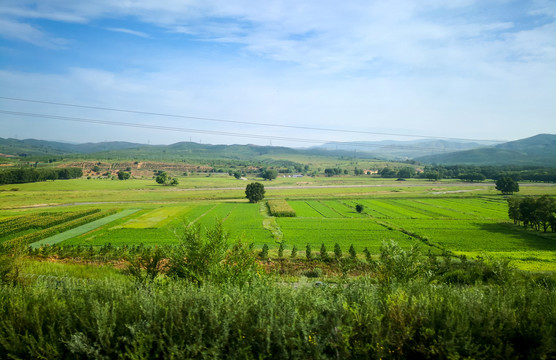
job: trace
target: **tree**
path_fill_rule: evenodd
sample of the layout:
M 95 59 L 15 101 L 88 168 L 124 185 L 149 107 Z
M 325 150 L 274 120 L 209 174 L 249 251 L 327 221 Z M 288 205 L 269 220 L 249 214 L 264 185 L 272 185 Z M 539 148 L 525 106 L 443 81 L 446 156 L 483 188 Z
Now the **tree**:
M 130 178 L 130 173 L 125 171 L 118 171 L 118 179 L 121 180 L 126 180 Z
M 364 209 L 364 205 L 360 204 L 357 204 L 355 208 L 358 213 L 362 213 Z
M 424 177 L 428 179 L 428 180 L 435 181 L 439 180 L 440 176 L 439 172 L 437 171 L 425 171 L 424 173 Z
M 264 170 L 263 170 L 261 175 L 263 179 L 271 181 L 272 180 L 277 178 L 278 172 L 274 169 L 266 169 Z
M 556 201 L 551 197 L 544 195 L 536 199 L 535 204 L 536 202 L 535 217 L 540 226 L 542 226 L 544 232 L 546 232 L 548 228 L 551 224 L 552 219 L 556 210 Z
M 242 177 L 242 175 L 240 171 L 237 171 L 233 172 L 233 177 L 234 175 L 235 179 L 239 179 L 238 180 Z
M 256 182 L 255 183 L 251 183 L 246 186 L 245 195 L 246 193 L 246 198 L 248 198 L 251 203 L 256 203 L 261 200 L 265 198 L 264 197 L 265 192 L 264 187 L 265 186 L 260 183 Z
M 393 178 L 397 176 L 397 172 L 394 170 L 388 167 L 386 167 L 379 171 L 380 176 L 384 178 Z
M 519 192 L 519 184 L 515 180 L 510 177 L 502 177 L 496 181 L 496 190 L 500 191 L 505 195 L 510 195 L 514 193 L 515 192 Z
M 339 260 L 341 259 L 343 255 L 340 245 L 337 243 L 335 243 L 334 247 L 334 251 L 335 257 L 338 261 Z
M 320 256 L 322 261 L 327 261 L 328 259 L 328 253 L 326 247 L 324 243 L 322 243 L 320 250 Z
M 157 183 L 166 186 L 175 186 L 179 184 L 178 180 L 175 178 L 170 177 L 166 172 L 160 172 L 156 178 L 157 179 L 155 179 Z
M 351 244 L 349 250 L 348 249 L 351 259 L 356 260 L 356 251 L 353 245 L 354 244 Z
M 404 167 L 398 171 L 398 175 L 396 175 L 400 178 L 410 178 L 415 175 L 416 170 L 412 167 Z
M 168 174 L 165 172 L 161 172 L 155 179 L 158 184 L 165 185 L 167 183 L 168 179 Z
M 521 199 L 515 196 L 514 196 L 507 199 L 508 205 L 508 216 L 513 220 L 514 224 L 520 225 L 519 224 L 522 219 L 522 217 L 519 209 L 520 205 Z

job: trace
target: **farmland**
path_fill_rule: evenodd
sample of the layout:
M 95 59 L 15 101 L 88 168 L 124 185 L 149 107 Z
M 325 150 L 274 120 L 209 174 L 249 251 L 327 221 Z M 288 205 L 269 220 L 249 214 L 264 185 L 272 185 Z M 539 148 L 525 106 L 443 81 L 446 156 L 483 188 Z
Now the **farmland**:
M 0 255 L 4 285 L 0 285 L 2 305 L 0 337 L 7 340 L 0 345 L 2 358 L 80 358 L 97 354 L 109 358 L 124 355 L 132 358 L 150 351 L 156 355 L 143 357 L 225 357 L 230 350 L 244 358 L 258 358 L 261 353 L 294 358 L 339 358 L 436 358 L 439 351 L 452 357 L 493 358 L 553 358 L 553 312 L 545 311 L 555 305 L 556 236 L 516 226 L 508 218 L 506 201 L 489 183 L 469 184 L 452 181 L 431 182 L 420 180 L 399 181 L 370 178 L 281 178 L 265 183 L 266 197 L 261 203 L 249 203 L 244 194 L 246 182 L 224 175 L 191 175 L 179 178 L 179 187 L 165 187 L 146 179 L 117 180 L 81 179 L 0 186 L 0 244 L 31 246 L 13 255 Z M 522 187 L 524 195 L 556 194 L 554 185 L 528 184 Z M 202 229 L 195 247 L 186 246 L 179 239 L 196 237 L 194 227 L 183 233 L 188 224 Z M 237 244 L 212 252 L 219 239 Z M 230 236 L 209 235 L 220 223 Z M 312 257 L 307 259 L 305 249 L 312 248 Z M 322 244 L 329 256 L 322 256 Z
M 374 181 L 316 178 L 308 185 L 292 179 L 280 179 L 267 185 L 267 197 L 280 206 L 289 208 L 297 216 L 287 218 L 271 216 L 265 205 L 247 203 L 241 186 L 246 183 L 225 176 L 206 178 L 190 176 L 181 180 L 178 189 L 156 186 L 153 181 L 140 180 L 120 181 L 98 180 L 74 180 L 18 185 L 18 192 L 5 185 L 1 190 L 2 206 L 0 210 L 1 227 L 16 227 L 23 222 L 30 224 L 25 229 L 4 231 L 0 240 L 5 241 L 47 228 L 44 237 L 34 236 L 29 243 L 34 242 L 36 246 L 46 243 L 58 243 L 62 245 L 139 245 L 151 246 L 176 243 L 176 231 L 189 224 L 198 224 L 203 228 L 210 228 L 220 219 L 233 238 L 241 238 L 259 248 L 267 244 L 272 252 L 276 251 L 279 242 L 284 241 L 286 253 L 295 245 L 300 250 L 308 244 L 317 250 L 323 243 L 330 252 L 337 242 L 345 252 L 352 244 L 359 254 L 365 248 L 376 254 L 384 240 L 393 240 L 406 249 L 415 244 L 435 254 L 443 250 L 472 257 L 481 256 L 508 257 L 515 260 L 518 266 L 525 269 L 555 270 L 553 263 L 556 248 L 553 234 L 533 232 L 514 226 L 507 217 L 507 205 L 504 199 L 493 191 L 492 185 L 443 182 L 436 183 L 409 181 L 403 184 L 390 180 L 379 179 Z M 120 214 L 95 223 L 83 228 L 87 221 L 79 223 L 81 230 L 61 234 L 47 229 L 57 224 L 50 220 L 93 210 Z M 554 186 L 525 186 L 528 193 L 554 193 Z M 357 204 L 363 205 L 365 209 L 361 214 L 354 210 Z M 32 218 L 40 220 L 47 225 L 33 225 Z

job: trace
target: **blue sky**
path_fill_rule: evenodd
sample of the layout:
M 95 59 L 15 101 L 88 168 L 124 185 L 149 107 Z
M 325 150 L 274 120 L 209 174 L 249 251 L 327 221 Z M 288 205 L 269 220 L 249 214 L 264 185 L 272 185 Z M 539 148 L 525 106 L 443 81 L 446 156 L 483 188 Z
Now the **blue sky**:
M 160 144 L 191 140 L 206 143 L 248 143 L 299 146 L 313 145 L 298 139 L 321 141 L 349 141 L 417 138 L 423 136 L 450 138 L 515 140 L 541 133 L 556 133 L 556 1 L 467 0 L 361 1 L 290 0 L 259 2 L 243 0 L 155 0 L 115 1 L 109 0 L 68 1 L 64 0 L 3 0 L 0 5 L 0 97 L 14 98 L 236 121 L 240 123 L 158 116 L 0 99 L 0 137 L 35 138 L 76 142 L 125 141 Z M 18 115 L 14 112 L 144 125 L 152 128 L 122 126 Z M 355 131 L 351 132 L 322 131 L 317 128 Z M 166 131 L 160 127 L 170 127 L 181 131 Z M 256 123 L 282 125 L 277 128 Z

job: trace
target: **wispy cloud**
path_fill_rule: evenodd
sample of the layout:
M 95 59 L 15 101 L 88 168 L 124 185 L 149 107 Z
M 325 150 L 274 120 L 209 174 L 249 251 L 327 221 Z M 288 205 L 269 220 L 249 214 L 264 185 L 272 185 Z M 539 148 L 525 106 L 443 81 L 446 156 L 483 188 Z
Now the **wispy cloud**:
M 128 34 L 144 38 L 151 38 L 151 36 L 150 35 L 143 32 L 133 30 L 122 28 L 106 28 L 107 30 L 115 32 L 119 32 Z
M 63 39 L 51 36 L 38 28 L 25 23 L 7 19 L 0 19 L 0 35 L 6 39 L 23 41 L 29 43 L 39 46 L 49 48 L 63 48 L 67 43 L 67 41 Z
M 143 22 L 155 25 L 176 33 L 182 33 L 204 40 L 237 44 L 253 54 L 274 60 L 290 62 L 327 71 L 349 71 L 367 69 L 369 63 L 378 61 L 392 68 L 401 67 L 421 68 L 444 67 L 450 61 L 455 70 L 478 62 L 521 57 L 532 52 L 537 59 L 540 54 L 521 39 L 528 37 L 527 33 L 522 34 L 506 16 L 490 10 L 488 4 L 471 0 L 451 1 L 424 0 L 420 1 L 406 0 L 391 2 L 352 1 L 348 2 L 313 0 L 302 1 L 288 0 L 269 2 L 254 2 L 246 0 L 222 1 L 215 0 L 167 1 L 137 0 L 132 3 L 107 0 L 73 1 L 42 0 L 38 2 L 29 0 L 8 0 L 0 8 L 0 13 L 8 13 L 21 19 L 39 17 L 61 21 L 92 21 L 107 15 L 133 17 Z M 530 16 L 554 16 L 554 6 L 548 1 L 525 2 L 519 1 L 507 1 L 507 8 L 516 13 L 524 13 Z M 534 24 L 523 32 L 537 31 L 546 38 L 556 38 L 554 27 Z M 146 33 L 121 27 L 114 27 L 108 29 L 148 38 Z M 553 42 L 543 41 L 543 53 L 549 55 L 556 47 Z M 501 54 L 497 49 L 504 46 L 506 50 Z M 501 5 L 493 2 L 492 8 Z

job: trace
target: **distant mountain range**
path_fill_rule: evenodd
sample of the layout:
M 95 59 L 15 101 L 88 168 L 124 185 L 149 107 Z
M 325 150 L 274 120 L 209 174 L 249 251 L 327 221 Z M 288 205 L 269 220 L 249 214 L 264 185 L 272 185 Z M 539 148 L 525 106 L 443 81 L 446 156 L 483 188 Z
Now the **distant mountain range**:
M 457 164 L 490 165 L 529 165 L 548 166 L 552 167 L 556 166 L 556 135 L 550 134 L 540 134 L 535 136 L 523 139 L 500 144 L 489 147 L 449 153 L 418 157 L 415 160 L 426 163 L 433 163 L 450 165 Z
M 493 144 L 487 142 L 480 144 L 476 142 L 472 142 L 440 140 L 426 140 L 398 141 L 386 140 L 384 141 L 369 141 L 347 142 L 330 142 L 314 148 L 332 150 L 341 150 L 355 152 L 363 152 L 370 153 L 377 157 L 392 160 L 405 160 L 423 156 L 441 154 L 480 148 L 488 146 Z
M 214 159 L 246 160 L 277 159 L 287 160 L 293 156 L 335 156 L 397 160 L 413 159 L 422 163 L 492 165 L 523 165 L 556 166 L 556 135 L 548 134 L 541 134 L 532 137 L 495 145 L 470 142 L 439 140 L 356 142 L 333 142 L 307 149 L 295 149 L 284 147 L 249 145 L 212 145 L 189 142 L 181 142 L 169 145 L 149 145 L 126 142 L 111 142 L 76 144 L 31 139 L 21 140 L 0 138 L 0 154 L 27 157 L 83 156 L 89 154 L 105 158 L 120 158 L 154 160 L 162 160 L 190 158 L 207 160 Z

